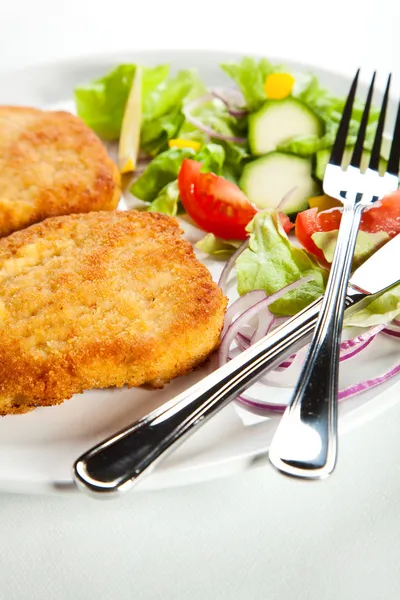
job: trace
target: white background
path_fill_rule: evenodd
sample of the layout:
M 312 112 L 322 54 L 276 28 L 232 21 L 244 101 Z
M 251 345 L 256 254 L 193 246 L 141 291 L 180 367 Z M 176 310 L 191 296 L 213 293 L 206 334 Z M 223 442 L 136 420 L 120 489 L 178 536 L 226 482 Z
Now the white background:
M 94 501 L 83 496 L 41 497 L 0 495 L 0 600 L 130 599 L 253 600 L 393 600 L 400 597 L 400 405 L 341 439 L 339 467 L 331 479 L 313 484 L 285 479 L 265 466 L 221 480 L 193 486 L 155 492 L 132 493 L 116 501 Z M 211 48 L 260 53 L 309 62 L 351 74 L 357 66 L 400 72 L 398 41 L 400 7 L 398 0 L 360 1 L 289 0 L 228 2 L 203 0 L 126 2 L 21 0 L 13 6 L 0 0 L 0 69 L 101 52 L 146 48 Z

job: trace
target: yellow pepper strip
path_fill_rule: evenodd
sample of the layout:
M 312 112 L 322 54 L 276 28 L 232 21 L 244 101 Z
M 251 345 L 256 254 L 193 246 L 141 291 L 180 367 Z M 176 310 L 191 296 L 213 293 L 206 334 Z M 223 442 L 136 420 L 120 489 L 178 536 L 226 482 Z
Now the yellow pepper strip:
M 293 76 L 288 73 L 274 73 L 267 76 L 265 82 L 264 88 L 267 98 L 277 100 L 283 99 L 290 95 L 292 91 L 295 80 L 294 80 Z
M 201 143 L 197 141 L 182 139 L 177 138 L 179 139 L 173 139 L 169 140 L 168 144 L 170 148 L 176 147 L 177 148 L 191 148 L 197 152 L 200 148 L 201 147 Z
M 341 206 L 341 203 L 337 200 L 327 195 L 319 195 L 321 196 L 312 197 L 308 200 L 310 208 L 317 208 L 319 212 L 332 208 Z

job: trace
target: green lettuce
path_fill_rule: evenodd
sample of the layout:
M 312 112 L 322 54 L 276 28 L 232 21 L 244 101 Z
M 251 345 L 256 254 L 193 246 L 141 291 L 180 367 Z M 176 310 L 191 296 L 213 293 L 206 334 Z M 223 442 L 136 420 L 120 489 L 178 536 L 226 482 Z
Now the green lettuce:
M 262 289 L 269 295 L 281 289 L 285 286 L 303 277 L 311 275 L 312 279 L 275 302 L 270 307 L 272 312 L 277 315 L 294 315 L 323 294 L 327 273 L 304 251 L 292 245 L 287 236 L 275 211 L 268 210 L 258 213 L 247 227 L 250 234 L 249 247 L 239 256 L 236 262 L 236 267 L 238 282 L 238 293 L 242 295 L 253 290 Z
M 202 172 L 213 172 L 216 174 L 222 174 L 224 170 L 226 154 L 224 147 L 221 144 L 211 143 L 201 147 L 197 153 L 191 148 L 171 148 L 159 154 L 151 161 L 146 169 L 133 183 L 130 189 L 131 193 L 138 198 L 148 202 L 152 202 L 152 206 L 151 210 L 156 210 L 170 214 L 175 201 L 172 201 L 171 194 L 173 195 L 173 188 L 164 189 L 167 185 L 176 180 L 183 161 L 186 157 L 202 163 Z M 176 200 L 176 206 L 179 199 Z
M 211 233 L 208 233 L 205 237 L 198 241 L 195 245 L 196 247 L 205 253 L 219 259 L 228 259 L 235 251 L 239 246 L 241 242 L 236 240 L 228 240 L 222 239 L 218 237 Z
M 78 116 L 103 139 L 110 140 L 118 139 L 120 133 L 123 117 L 125 107 L 131 87 L 136 68 L 134 64 L 122 64 L 106 75 L 93 81 L 85 86 L 80 86 L 74 89 L 74 94 L 77 111 Z
M 196 154 L 194 150 L 190 148 L 172 148 L 160 154 L 151 161 L 146 169 L 133 183 L 130 189 L 131 193 L 136 197 L 144 201 L 151 202 L 156 199 L 161 190 L 168 184 L 176 180 L 182 163 L 185 158 L 194 158 Z
M 320 117 L 324 125 L 324 133 L 321 137 L 317 135 L 301 136 L 290 139 L 279 145 L 278 150 L 303 156 L 311 156 L 321 149 L 330 148 L 334 143 L 345 102 L 345 98 L 339 98 L 333 95 L 321 85 L 317 77 L 312 74 L 295 73 L 295 83 L 292 95 L 302 101 Z M 251 57 L 244 57 L 240 63 L 225 63 L 220 66 L 235 82 L 243 94 L 248 108 L 252 112 L 258 111 L 267 100 L 264 88 L 266 76 L 274 72 L 291 71 L 284 65 L 274 65 L 264 58 L 258 61 Z M 354 145 L 361 120 L 364 107 L 364 102 L 356 100 L 349 126 L 348 145 Z M 373 107 L 370 112 L 365 144 L 367 150 L 371 148 L 380 111 Z
M 388 291 L 381 294 L 373 300 L 364 308 L 359 311 L 344 318 L 344 325 L 346 326 L 369 327 L 390 322 L 392 320 L 400 315 L 400 284 Z
M 167 147 L 168 140 L 175 136 L 181 127 L 184 121 L 182 110 L 184 103 L 205 92 L 205 88 L 194 70 L 183 70 L 177 73 L 174 77 L 170 77 L 170 67 L 166 65 L 159 65 L 154 67 L 144 67 L 142 71 L 142 110 L 141 147 L 150 154 L 154 155 Z M 78 115 L 102 138 L 108 140 L 115 140 L 119 138 L 125 108 L 136 69 L 136 64 L 123 64 L 101 77 L 84 86 L 77 87 L 74 92 L 77 111 Z
M 144 92 L 143 97 L 141 136 L 141 148 L 150 155 L 154 156 L 168 147 L 168 140 L 179 136 L 179 132 L 185 121 L 182 109 L 187 102 L 205 92 L 204 86 L 193 70 L 184 70 L 177 73 L 175 77 L 164 80 L 150 92 Z
M 225 162 L 225 158 L 226 156 L 224 148 L 218 144 L 212 143 L 202 147 L 198 152 L 196 156 L 195 160 L 202 163 L 201 172 L 212 172 L 219 176 L 222 172 L 223 166 Z
M 224 148 L 225 154 L 225 159 L 222 170 L 221 175 L 230 181 L 238 185 L 240 178 L 242 174 L 245 162 L 249 159 L 250 156 L 247 150 L 244 146 L 232 142 L 228 142 L 220 140 L 218 143 Z
M 381 231 L 382 232 L 371 233 L 359 230 L 356 243 L 352 266 L 356 268 L 371 256 L 390 239 L 389 235 L 385 232 Z M 325 259 L 330 263 L 332 262 L 338 235 L 338 230 L 334 230 L 327 232 L 315 232 L 311 237 L 315 244 L 323 251 Z
M 158 212 L 169 215 L 174 216 L 178 213 L 179 194 L 178 183 L 176 179 L 162 188 L 155 199 L 151 203 L 147 210 L 151 212 Z
M 282 65 L 274 65 L 264 58 L 258 61 L 251 57 L 245 57 L 238 63 L 233 62 L 221 64 L 221 68 L 233 79 L 244 96 L 248 109 L 252 112 L 256 111 L 266 102 L 266 96 L 264 88 L 266 77 L 272 73 L 282 71 Z
M 184 121 L 184 116 L 179 108 L 155 119 L 154 120 L 150 118 L 142 121 L 141 129 L 140 146 L 145 152 L 151 156 L 155 156 L 168 148 L 168 140 L 176 137 L 180 127 Z

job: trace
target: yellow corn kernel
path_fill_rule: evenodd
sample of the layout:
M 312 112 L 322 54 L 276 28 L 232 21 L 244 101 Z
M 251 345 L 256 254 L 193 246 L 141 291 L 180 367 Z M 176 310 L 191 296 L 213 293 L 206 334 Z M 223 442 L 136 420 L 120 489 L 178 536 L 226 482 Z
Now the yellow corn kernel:
M 292 75 L 288 73 L 274 73 L 267 76 L 265 82 L 264 88 L 267 98 L 272 99 L 278 100 L 283 99 L 290 95 L 292 91 L 295 81 Z
M 341 206 L 341 203 L 337 200 L 329 196 L 324 194 L 319 196 L 309 198 L 308 202 L 311 209 L 312 208 L 317 208 L 318 212 Z
M 201 143 L 197 141 L 182 139 L 177 138 L 179 139 L 173 139 L 169 140 L 168 144 L 170 148 L 176 147 L 177 148 L 191 148 L 195 151 L 197 152 L 200 148 L 201 147 Z

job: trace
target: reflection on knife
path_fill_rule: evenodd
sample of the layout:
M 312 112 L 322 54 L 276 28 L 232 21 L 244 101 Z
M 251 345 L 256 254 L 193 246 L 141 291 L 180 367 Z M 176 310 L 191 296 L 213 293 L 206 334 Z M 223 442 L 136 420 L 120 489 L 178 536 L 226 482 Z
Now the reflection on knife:
M 184 439 L 268 371 L 274 368 L 290 355 L 302 348 L 310 341 L 321 303 L 320 298 L 228 363 L 164 405 L 90 450 L 79 458 L 74 465 L 74 478 L 80 488 L 95 493 L 106 494 L 129 490 L 144 472 L 148 472 L 174 446 Z M 350 280 L 346 302 L 346 316 L 366 306 L 379 294 L 400 283 L 400 234 L 388 242 L 356 270 Z

